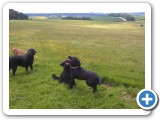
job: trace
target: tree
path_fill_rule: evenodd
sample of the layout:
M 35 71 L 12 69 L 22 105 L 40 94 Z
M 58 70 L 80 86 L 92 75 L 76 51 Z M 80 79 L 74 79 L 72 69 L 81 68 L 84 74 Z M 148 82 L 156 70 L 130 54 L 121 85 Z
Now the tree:
M 28 20 L 29 18 L 27 15 L 21 12 L 16 11 L 12 9 L 9 9 L 9 19 L 12 20 Z

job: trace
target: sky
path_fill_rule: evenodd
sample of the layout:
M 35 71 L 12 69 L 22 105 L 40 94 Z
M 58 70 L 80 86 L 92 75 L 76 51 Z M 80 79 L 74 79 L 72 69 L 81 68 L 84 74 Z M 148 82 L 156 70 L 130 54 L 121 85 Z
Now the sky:
M 13 9 L 20 12 L 27 13 L 88 13 L 92 12 L 97 13 L 108 13 L 125 12 L 144 12 L 145 10 L 145 6 L 149 5 L 145 3 L 9 3 L 9 9 Z

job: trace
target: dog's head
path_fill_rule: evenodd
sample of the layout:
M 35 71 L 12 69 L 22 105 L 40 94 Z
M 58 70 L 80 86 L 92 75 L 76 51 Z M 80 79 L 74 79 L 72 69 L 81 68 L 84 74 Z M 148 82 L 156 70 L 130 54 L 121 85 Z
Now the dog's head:
M 32 55 L 33 57 L 36 53 L 36 51 L 34 49 L 28 49 L 28 53 Z
M 67 59 L 70 63 L 71 67 L 80 67 L 81 64 L 79 59 L 78 58 L 73 56 L 74 57 L 68 56 L 68 59 Z
M 65 69 L 69 69 L 70 67 L 70 62 L 67 60 L 66 60 L 59 65 L 61 66 Z

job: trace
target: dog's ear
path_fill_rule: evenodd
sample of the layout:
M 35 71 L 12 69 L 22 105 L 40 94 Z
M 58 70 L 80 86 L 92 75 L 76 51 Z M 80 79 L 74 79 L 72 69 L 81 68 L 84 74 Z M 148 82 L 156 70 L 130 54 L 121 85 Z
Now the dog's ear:
M 64 66 L 65 62 L 62 62 L 60 65 L 60 66 Z
M 69 56 L 68 55 L 68 59 L 72 60 L 73 57 Z
M 80 60 L 76 57 L 72 57 L 73 61 L 72 60 L 73 64 L 71 65 L 76 66 L 81 66 L 81 64 Z
M 81 66 L 81 63 L 79 59 L 75 57 L 76 62 L 77 60 L 77 65 L 80 66 Z

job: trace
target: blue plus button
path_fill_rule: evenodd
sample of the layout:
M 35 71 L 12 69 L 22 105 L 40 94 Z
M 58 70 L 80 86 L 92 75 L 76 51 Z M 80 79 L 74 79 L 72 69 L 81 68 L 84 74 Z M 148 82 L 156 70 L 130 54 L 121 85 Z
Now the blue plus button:
M 153 109 L 151 108 L 155 107 L 155 105 L 156 105 L 158 100 L 157 99 L 157 94 L 152 90 L 142 90 L 138 93 L 137 98 L 137 102 L 139 106 L 143 109 L 148 110 Z

